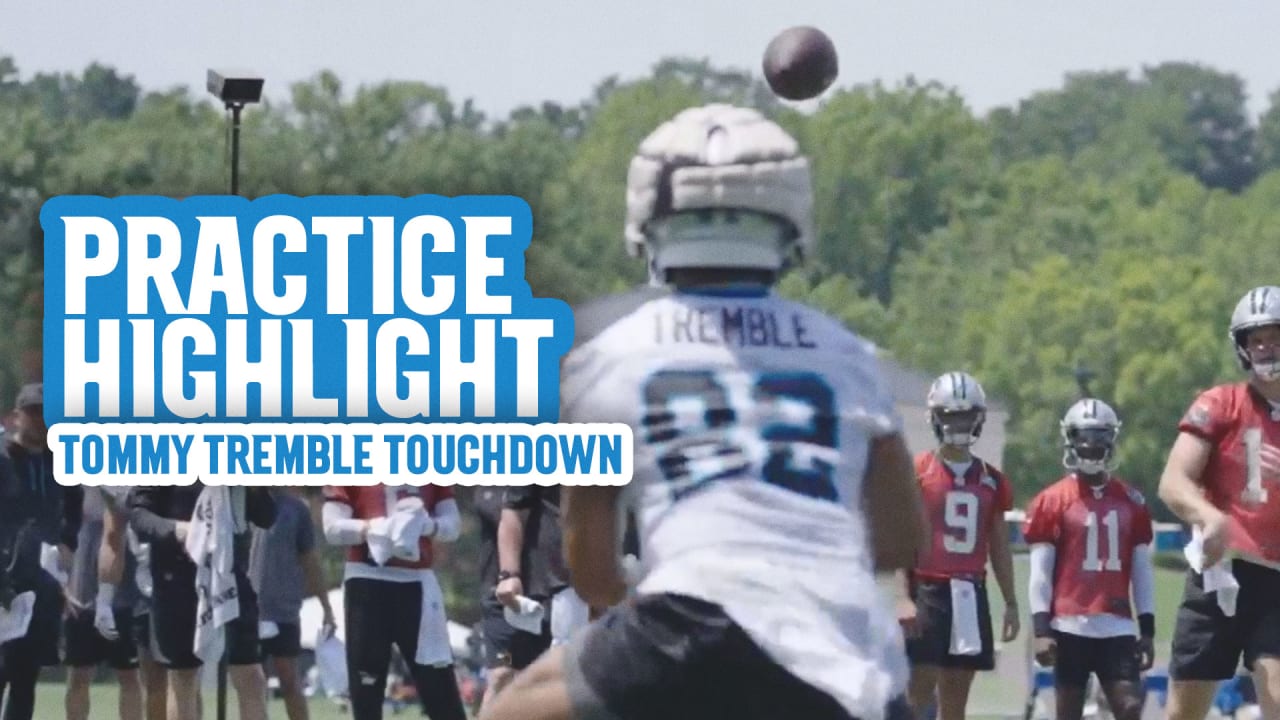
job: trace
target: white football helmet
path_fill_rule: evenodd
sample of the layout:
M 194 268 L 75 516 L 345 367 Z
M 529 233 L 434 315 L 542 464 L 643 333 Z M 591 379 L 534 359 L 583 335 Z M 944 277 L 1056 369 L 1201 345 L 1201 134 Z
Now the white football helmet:
M 943 374 L 934 380 L 929 390 L 926 402 L 930 415 L 931 426 L 938 441 L 943 444 L 959 447 L 968 447 L 975 443 L 980 435 L 985 420 L 987 404 L 984 390 L 972 376 L 964 372 L 954 371 Z
M 770 271 L 775 277 L 789 265 L 807 256 L 814 242 L 812 182 L 808 160 L 800 154 L 796 140 L 755 110 L 723 104 L 713 104 L 683 111 L 656 129 L 642 142 L 628 172 L 625 244 L 632 257 L 646 256 L 652 282 L 664 285 L 668 270 L 675 268 L 737 268 Z
M 1069 470 L 1090 474 L 1100 474 L 1113 470 L 1114 453 L 1121 423 L 1115 410 L 1102 400 L 1086 398 L 1078 401 L 1069 408 L 1060 424 L 1064 445 L 1063 465 Z
M 1280 379 L 1280 355 L 1273 354 L 1268 362 L 1253 362 L 1244 341 L 1248 330 L 1271 325 L 1280 326 L 1280 287 L 1272 286 L 1260 286 L 1251 290 L 1240 299 L 1232 313 L 1229 335 L 1242 369 L 1251 372 L 1261 380 L 1270 381 Z

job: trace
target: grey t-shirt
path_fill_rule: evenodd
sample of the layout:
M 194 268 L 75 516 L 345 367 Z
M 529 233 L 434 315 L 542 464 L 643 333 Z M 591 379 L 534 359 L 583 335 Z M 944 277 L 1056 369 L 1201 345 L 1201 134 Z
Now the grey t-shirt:
M 249 575 L 259 599 L 259 612 L 262 620 L 279 623 L 298 623 L 301 605 L 307 594 L 306 583 L 300 557 L 315 546 L 314 526 L 310 509 L 302 499 L 284 492 L 274 491 L 278 511 L 276 519 L 270 529 L 253 528 L 253 541 L 250 553 Z M 264 578 L 270 578 L 270 583 L 264 583 Z
M 98 591 L 99 550 L 104 538 L 105 491 L 116 493 L 117 498 L 116 507 L 123 507 L 123 493 L 114 488 L 86 486 L 84 490 L 83 519 L 68 581 L 68 594 L 83 607 L 92 607 Z M 113 606 L 119 610 L 138 612 L 143 610 L 142 599 L 135 582 L 136 559 L 128 549 L 127 543 L 121 543 L 125 553 L 125 566 L 122 580 L 116 589 Z

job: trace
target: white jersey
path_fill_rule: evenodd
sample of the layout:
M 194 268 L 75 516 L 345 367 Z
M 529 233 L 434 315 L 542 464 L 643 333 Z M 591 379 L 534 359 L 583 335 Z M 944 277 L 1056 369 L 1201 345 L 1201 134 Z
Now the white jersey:
M 638 592 L 683 594 L 716 603 L 780 665 L 840 701 L 854 717 L 881 718 L 887 703 L 905 692 L 907 664 L 896 616 L 876 583 L 867 525 L 861 507 L 864 476 L 871 439 L 900 431 L 900 419 L 878 368 L 873 346 L 818 310 L 771 295 L 681 293 L 651 288 L 597 302 L 575 313 L 577 339 L 563 366 L 561 422 L 627 422 L 635 432 L 635 473 L 623 496 L 636 515 L 643 577 Z

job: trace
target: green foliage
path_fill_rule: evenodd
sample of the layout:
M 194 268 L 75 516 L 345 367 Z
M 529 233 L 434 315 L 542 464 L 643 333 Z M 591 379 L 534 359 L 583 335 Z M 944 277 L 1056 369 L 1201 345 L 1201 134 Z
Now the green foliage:
M 814 164 L 817 257 L 784 277 L 780 294 L 816 305 L 925 373 L 964 367 L 1011 411 L 1005 464 L 1023 500 L 1061 473 L 1058 421 L 1078 391 L 1072 371 L 1081 364 L 1097 374 L 1091 391 L 1114 404 L 1122 415 L 1121 472 L 1152 495 L 1177 419 L 1198 390 L 1238 376 L 1224 328 L 1233 302 L 1251 286 L 1280 280 L 1280 91 L 1255 127 L 1250 121 L 1240 78 L 1200 66 L 1175 62 L 1147 68 L 1138 75 L 1109 70 L 1068 75 L 1061 86 L 979 118 L 953 89 L 917 80 L 836 89 L 811 113 L 778 103 L 754 74 L 688 58 L 662 59 L 645 78 L 605 78 L 582 103 L 526 105 L 503 118 L 488 118 L 445 88 L 423 82 L 390 82 L 348 89 L 329 71 L 292 86 L 288 101 L 253 106 L 244 115 L 242 179 L 244 194 L 509 194 L 525 198 L 534 210 L 535 238 L 527 256 L 527 275 L 535 292 L 577 302 L 644 281 L 644 263 L 626 255 L 622 239 L 627 164 L 643 136 L 685 106 L 717 101 L 756 106 L 792 132 Z M 133 79 L 96 63 L 78 74 L 21 76 L 15 60 L 0 56 L 0 354 L 0 402 L 10 402 L 19 381 L 39 377 L 43 238 L 36 218 L 44 198 L 67 193 L 189 195 L 226 192 L 227 124 L 221 108 L 184 90 L 142 93 Z M 468 525 L 463 541 L 442 559 L 454 616 L 473 619 L 478 593 L 474 528 Z

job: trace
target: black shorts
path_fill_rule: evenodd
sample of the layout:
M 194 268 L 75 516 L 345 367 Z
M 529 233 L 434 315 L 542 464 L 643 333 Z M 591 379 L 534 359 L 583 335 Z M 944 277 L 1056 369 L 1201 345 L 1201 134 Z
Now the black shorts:
M 1168 674 L 1172 680 L 1222 681 L 1234 677 L 1242 656 L 1245 668 L 1252 671 L 1255 659 L 1263 656 L 1280 657 L 1280 571 L 1236 559 L 1233 563 L 1233 573 L 1239 585 L 1236 612 L 1232 617 L 1225 616 L 1217 602 L 1217 593 L 1204 593 L 1202 576 L 1188 570 L 1183 599 L 1177 613 Z
M 772 720 L 779 718 L 802 718 L 806 720 L 852 720 L 837 700 L 799 679 L 769 658 L 718 605 L 683 596 L 657 593 L 614 607 L 566 644 L 563 669 L 575 720 Z M 891 720 L 912 717 L 904 698 L 892 702 L 887 717 Z
M 62 631 L 62 618 L 65 602 L 61 586 L 53 576 L 42 570 L 37 576 L 35 583 L 35 603 L 26 635 L 9 641 L 0 646 L 4 666 L 28 666 L 49 667 L 61 664 L 59 648 Z
M 544 620 L 541 634 L 537 635 L 514 628 L 504 618 L 504 606 L 491 594 L 482 603 L 483 618 L 482 627 L 486 668 L 509 667 L 519 670 L 528 666 L 539 656 L 549 648 L 552 640 L 549 617 Z
M 913 597 L 917 610 L 917 621 L 920 628 L 919 636 L 907 639 L 906 648 L 911 665 L 983 671 L 993 670 L 995 666 L 993 630 L 987 589 L 984 581 L 975 582 L 978 608 L 978 619 L 981 648 L 977 655 L 958 655 L 950 652 L 953 615 L 950 581 L 919 580 L 914 584 Z
M 276 623 L 279 633 L 272 637 L 259 639 L 263 657 L 292 658 L 301 655 L 300 634 L 300 624 L 296 622 L 290 623 Z
M 196 625 L 196 611 L 197 599 L 194 582 L 194 566 L 189 573 L 175 572 L 162 582 L 158 577 L 153 586 L 153 601 L 151 609 L 150 651 L 156 662 L 169 669 L 194 669 L 202 665 L 193 648 Z M 238 576 L 237 589 L 240 608 L 239 616 L 225 626 L 225 656 L 229 665 L 251 665 L 260 663 L 262 658 L 258 635 L 258 617 L 257 598 L 247 577 Z
M 139 667 L 138 647 L 134 633 L 135 627 L 131 610 L 114 609 L 115 621 L 119 637 L 113 641 L 108 640 L 100 634 L 94 624 L 95 610 L 91 607 L 77 610 L 64 620 L 65 644 L 65 665 L 76 668 L 94 667 L 103 663 L 116 670 L 131 670 Z
M 136 646 L 140 655 L 144 653 L 150 657 L 151 631 L 151 620 L 150 611 L 143 614 L 136 614 L 131 618 L 132 635 Z
M 1092 673 L 1102 684 L 1120 681 L 1141 682 L 1140 661 L 1137 640 L 1134 636 L 1122 636 L 1103 638 L 1093 638 L 1055 631 L 1056 649 L 1056 658 L 1054 666 L 1055 685 L 1085 688 Z

